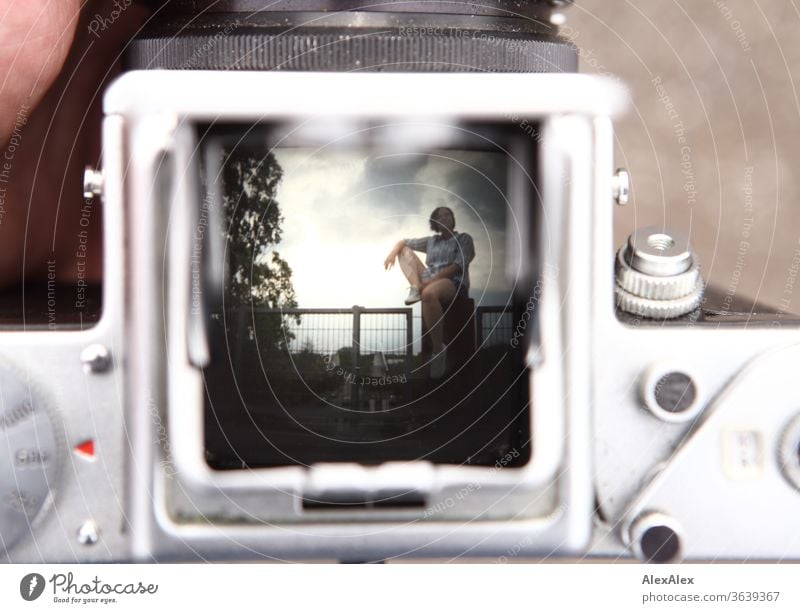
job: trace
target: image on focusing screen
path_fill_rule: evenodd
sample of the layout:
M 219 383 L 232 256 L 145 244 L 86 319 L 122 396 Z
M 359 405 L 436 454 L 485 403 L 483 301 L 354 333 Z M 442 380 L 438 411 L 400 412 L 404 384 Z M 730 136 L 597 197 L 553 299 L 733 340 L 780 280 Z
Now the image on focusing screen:
M 526 305 L 516 302 L 506 262 L 508 155 L 500 151 L 435 150 L 382 153 L 374 148 L 273 148 L 229 138 L 220 147 L 206 147 L 204 165 L 219 169 L 204 180 L 206 197 L 215 196 L 221 207 L 224 244 L 224 297 L 222 307 L 211 314 L 212 360 L 204 372 L 206 388 L 205 425 L 206 460 L 213 469 L 235 469 L 334 462 L 376 463 L 413 460 L 470 465 L 523 465 L 530 457 L 528 373 L 517 328 Z

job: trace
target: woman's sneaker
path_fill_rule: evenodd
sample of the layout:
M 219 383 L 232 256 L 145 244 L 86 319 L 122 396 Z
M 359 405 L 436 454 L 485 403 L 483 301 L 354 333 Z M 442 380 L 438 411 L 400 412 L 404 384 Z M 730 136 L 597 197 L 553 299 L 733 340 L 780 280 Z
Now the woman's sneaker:
M 419 288 L 415 286 L 411 286 L 409 290 L 409 294 L 405 300 L 405 305 L 411 305 L 421 300 L 421 294 Z

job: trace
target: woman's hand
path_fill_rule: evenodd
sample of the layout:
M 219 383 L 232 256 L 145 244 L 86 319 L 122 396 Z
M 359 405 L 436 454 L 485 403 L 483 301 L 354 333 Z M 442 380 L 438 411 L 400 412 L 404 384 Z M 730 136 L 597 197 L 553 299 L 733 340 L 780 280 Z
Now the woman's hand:
M 384 266 L 385 270 L 390 270 L 394 265 L 397 258 L 405 246 L 405 240 L 400 240 L 393 248 L 389 254 L 384 262 Z

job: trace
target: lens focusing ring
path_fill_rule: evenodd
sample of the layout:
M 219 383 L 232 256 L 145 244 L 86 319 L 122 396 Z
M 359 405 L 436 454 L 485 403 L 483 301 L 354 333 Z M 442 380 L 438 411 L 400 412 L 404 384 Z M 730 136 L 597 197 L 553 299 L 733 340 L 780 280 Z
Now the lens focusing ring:
M 295 30 L 288 32 L 265 30 L 254 32 L 207 33 L 177 36 L 159 36 L 132 41 L 126 63 L 127 69 L 346 71 L 419 72 L 498 72 L 543 73 L 575 72 L 577 68 L 577 52 L 571 44 L 557 39 L 524 35 L 513 33 L 472 31 L 463 36 L 449 31 L 441 33 L 423 28 L 401 35 L 399 30 L 379 31 L 350 30 L 335 28 L 328 30 Z
M 480 1 L 435 0 L 379 3 L 358 0 L 174 0 L 159 7 L 141 34 L 131 42 L 124 62 L 128 69 L 345 71 L 428 72 L 490 72 L 553 73 L 577 71 L 577 51 L 574 45 L 558 36 L 550 17 L 557 8 L 550 1 L 490 0 Z

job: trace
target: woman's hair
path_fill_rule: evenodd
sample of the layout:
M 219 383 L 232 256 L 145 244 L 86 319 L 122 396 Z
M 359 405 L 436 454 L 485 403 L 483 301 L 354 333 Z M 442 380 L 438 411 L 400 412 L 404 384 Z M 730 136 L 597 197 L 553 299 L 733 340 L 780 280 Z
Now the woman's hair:
M 429 221 L 430 228 L 435 232 L 440 233 L 442 229 L 441 225 L 438 221 L 439 215 L 444 211 L 448 211 L 453 217 L 455 223 L 455 216 L 453 212 L 449 207 L 445 206 L 439 206 L 433 210 L 430 216 Z

